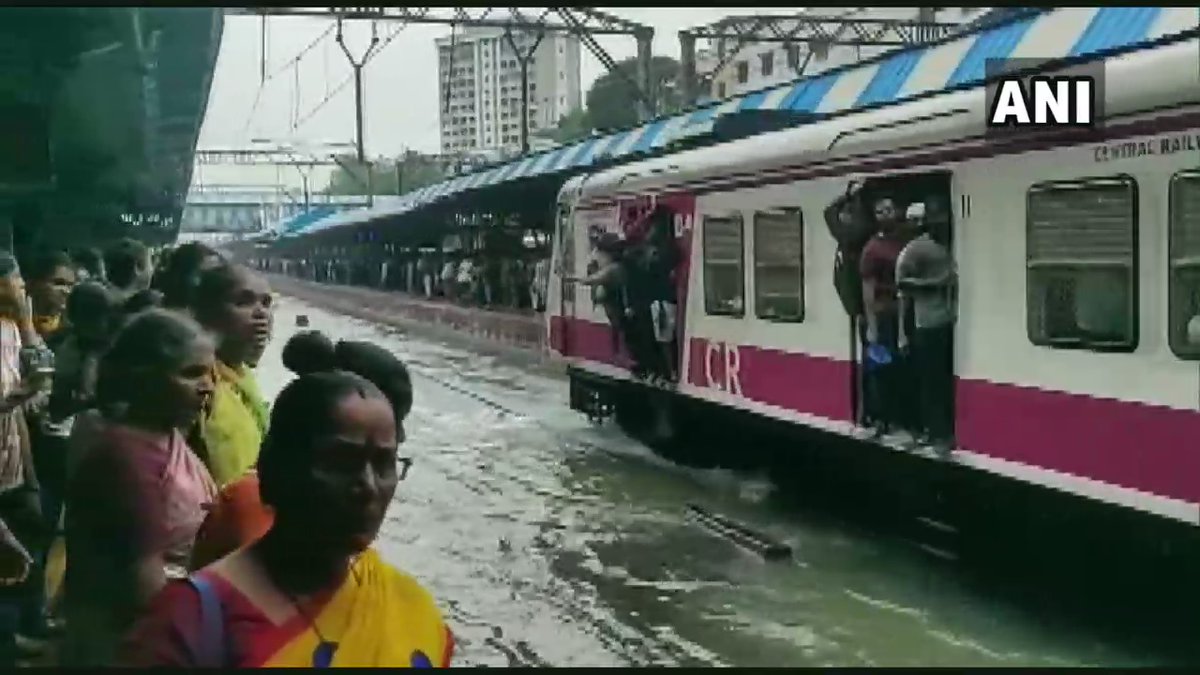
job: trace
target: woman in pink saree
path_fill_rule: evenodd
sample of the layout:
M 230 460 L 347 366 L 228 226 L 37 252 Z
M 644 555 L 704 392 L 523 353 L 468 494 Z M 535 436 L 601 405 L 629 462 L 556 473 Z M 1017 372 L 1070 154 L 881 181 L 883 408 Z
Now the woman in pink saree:
M 165 310 L 150 310 L 135 317 L 121 331 L 101 365 L 98 398 L 111 415 L 98 424 L 69 480 L 66 529 L 68 545 L 65 604 L 68 631 L 62 660 L 69 665 L 109 665 L 122 635 L 143 609 L 144 603 L 161 589 L 169 578 L 185 577 L 193 540 L 216 490 L 210 475 L 179 433 L 195 419 L 212 393 L 213 342 L 191 318 Z

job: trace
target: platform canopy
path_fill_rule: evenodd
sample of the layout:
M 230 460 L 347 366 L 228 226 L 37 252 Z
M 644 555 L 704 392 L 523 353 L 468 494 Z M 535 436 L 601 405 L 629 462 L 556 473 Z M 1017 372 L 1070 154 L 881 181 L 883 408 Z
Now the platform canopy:
M 130 7 L 13 7 L 3 9 L 0 27 L 0 106 L 10 140 L 24 145 L 0 151 L 0 194 L 8 204 L 15 203 L 14 228 L 48 243 L 77 243 L 131 234 L 159 244 L 174 239 L 191 176 L 192 158 L 206 109 L 224 22 L 220 8 Z

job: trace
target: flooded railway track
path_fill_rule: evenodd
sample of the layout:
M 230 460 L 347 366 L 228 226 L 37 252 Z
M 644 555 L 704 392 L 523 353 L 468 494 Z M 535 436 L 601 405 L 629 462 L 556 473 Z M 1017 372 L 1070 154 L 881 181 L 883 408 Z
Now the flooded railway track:
M 945 665 L 1143 665 L 1176 663 L 1177 656 L 1099 634 L 1067 617 L 1029 607 L 1027 592 L 995 593 L 954 566 L 938 563 L 895 538 L 883 537 L 821 513 L 781 512 L 765 479 L 674 466 L 608 425 L 596 426 L 566 408 L 567 382 L 529 369 L 518 359 L 476 354 L 390 328 L 333 314 L 285 297 L 278 314 L 279 336 L 261 367 L 264 388 L 273 394 L 287 379 L 277 355 L 300 313 L 335 338 L 367 339 L 393 350 L 411 365 L 417 398 L 408 433 L 416 465 L 399 492 L 379 545 L 384 554 L 428 583 L 443 605 L 460 638 L 460 663 L 472 665 Z M 693 502 L 793 548 L 790 562 L 772 563 L 689 522 L 684 509 Z

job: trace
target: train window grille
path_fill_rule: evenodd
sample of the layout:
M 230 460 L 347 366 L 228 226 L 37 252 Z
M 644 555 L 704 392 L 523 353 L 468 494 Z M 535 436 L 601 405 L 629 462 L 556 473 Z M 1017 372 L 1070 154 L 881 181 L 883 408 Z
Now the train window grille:
M 744 291 L 745 283 L 744 260 L 744 224 L 740 213 L 728 216 L 705 216 L 703 222 L 704 282 L 706 312 L 711 315 L 735 316 L 740 317 L 744 315 Z
M 804 294 L 803 215 L 799 209 L 789 208 L 780 210 L 756 212 L 754 223 L 754 291 L 756 316 L 761 319 L 778 322 L 801 322 L 804 317 Z
M 1137 186 L 1131 176 L 1114 177 L 1038 184 L 1030 188 L 1027 198 L 1027 326 L 1029 338 L 1036 345 L 1058 348 L 1074 348 L 1101 351 L 1132 351 L 1137 345 Z
M 1178 172 L 1171 180 L 1169 190 L 1169 225 L 1168 236 L 1169 264 L 1168 269 L 1169 343 L 1174 354 L 1183 359 L 1200 360 L 1200 341 L 1193 343 L 1189 338 L 1189 325 L 1194 320 L 1200 323 L 1200 169 Z

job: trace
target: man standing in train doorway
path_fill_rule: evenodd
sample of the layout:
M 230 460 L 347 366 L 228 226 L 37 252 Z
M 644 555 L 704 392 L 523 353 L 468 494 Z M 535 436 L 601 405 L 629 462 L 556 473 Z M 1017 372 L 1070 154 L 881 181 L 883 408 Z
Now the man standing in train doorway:
M 659 363 L 658 378 L 666 384 L 674 384 L 678 379 L 677 311 L 675 274 L 680 258 L 674 236 L 674 212 L 659 204 L 649 216 L 646 236 L 646 255 L 647 279 L 649 287 L 651 321 L 656 345 L 659 351 Z
M 953 336 L 956 319 L 956 269 L 949 247 L 950 216 L 943 202 L 931 199 L 925 204 L 916 203 L 909 207 L 908 220 L 919 228 L 920 235 L 904 247 L 897 261 L 897 284 L 900 295 L 900 315 L 905 317 L 911 304 L 915 329 L 911 337 L 911 350 L 919 398 L 920 420 L 920 444 L 933 446 L 944 456 L 951 448 L 953 429 Z M 906 322 L 901 321 L 898 346 L 902 352 L 909 352 L 910 343 Z
M 875 201 L 874 214 L 879 231 L 865 244 L 860 260 L 865 326 L 864 373 L 864 389 L 867 418 L 875 439 L 884 436 L 901 423 L 902 411 L 901 398 L 904 394 L 898 381 L 900 366 L 897 352 L 899 327 L 898 298 L 895 280 L 897 259 L 909 239 L 900 221 L 894 199 L 883 197 Z

